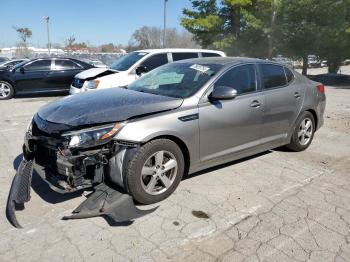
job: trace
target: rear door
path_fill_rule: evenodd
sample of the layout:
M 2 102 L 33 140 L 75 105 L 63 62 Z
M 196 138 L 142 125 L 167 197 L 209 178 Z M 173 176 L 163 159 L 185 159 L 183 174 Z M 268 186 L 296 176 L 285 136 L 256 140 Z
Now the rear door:
M 48 80 L 50 84 L 51 91 L 68 91 L 73 80 L 75 75 L 82 71 L 83 69 L 81 66 L 74 62 L 68 59 L 54 59 L 53 68 L 53 70 L 49 73 L 48 78 Z
M 260 64 L 259 69 L 261 80 L 263 97 L 264 95 L 265 105 L 263 115 L 263 124 L 262 128 L 263 134 L 263 140 L 265 143 L 274 142 L 278 143 L 286 139 L 300 111 L 302 104 L 304 93 L 304 88 L 296 83 L 294 75 L 291 70 L 281 65 L 271 64 Z
M 51 70 L 51 66 L 52 60 L 50 59 L 42 59 L 38 60 L 35 60 L 26 64 L 22 68 L 24 69 L 17 68 L 14 74 L 15 83 L 17 92 L 22 93 L 39 92 L 46 91 L 50 89 L 50 84 L 48 81 L 48 75 Z

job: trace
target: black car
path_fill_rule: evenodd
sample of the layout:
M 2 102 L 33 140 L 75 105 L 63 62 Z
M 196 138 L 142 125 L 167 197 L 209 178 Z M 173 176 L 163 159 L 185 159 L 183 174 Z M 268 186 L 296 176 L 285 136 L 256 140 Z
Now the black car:
M 42 58 L 38 59 L 34 59 L 17 65 L 13 68 L 9 70 L 0 70 L 0 100 L 9 99 L 18 94 L 31 94 L 38 93 L 61 92 L 68 92 L 74 76 L 80 72 L 93 67 L 93 66 L 84 62 L 75 59 L 67 58 Z

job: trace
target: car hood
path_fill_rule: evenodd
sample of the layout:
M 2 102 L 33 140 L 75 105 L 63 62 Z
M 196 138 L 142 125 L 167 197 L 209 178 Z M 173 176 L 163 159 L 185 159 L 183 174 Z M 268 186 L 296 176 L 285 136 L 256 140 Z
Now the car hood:
M 74 127 L 112 122 L 118 122 L 139 116 L 151 114 L 178 108 L 182 104 L 183 99 L 169 97 L 138 92 L 121 88 L 111 88 L 87 92 L 63 98 L 50 103 L 39 109 L 38 114 L 40 118 L 49 122 L 67 125 L 73 128 Z
M 101 75 L 106 75 L 110 73 L 111 74 L 118 73 L 115 71 L 113 71 L 108 68 L 93 68 L 86 70 L 82 72 L 81 72 L 74 77 L 85 80 L 88 79 L 95 78 Z

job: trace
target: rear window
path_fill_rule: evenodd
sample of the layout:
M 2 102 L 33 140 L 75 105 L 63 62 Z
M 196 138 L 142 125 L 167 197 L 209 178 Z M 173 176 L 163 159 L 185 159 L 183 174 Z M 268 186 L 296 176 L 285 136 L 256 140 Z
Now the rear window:
M 216 53 L 202 53 L 202 57 L 220 57 L 222 56 Z
M 56 61 L 55 59 L 55 70 L 71 70 L 80 69 L 82 68 L 75 63 L 69 60 L 61 60 L 57 59 Z
M 198 58 L 198 53 L 172 53 L 173 61 L 186 60 L 184 59 Z
M 270 64 L 262 64 L 264 65 L 260 65 L 262 81 L 264 89 L 269 89 L 281 87 L 286 85 L 287 81 L 285 73 L 284 68 L 281 66 Z

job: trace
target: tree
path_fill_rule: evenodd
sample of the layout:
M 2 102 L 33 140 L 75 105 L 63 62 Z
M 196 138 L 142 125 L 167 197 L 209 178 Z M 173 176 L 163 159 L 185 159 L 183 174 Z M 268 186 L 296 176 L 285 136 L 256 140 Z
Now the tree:
M 152 27 L 144 26 L 135 31 L 132 36 L 129 42 L 129 47 L 127 48 L 129 51 L 137 49 L 162 48 L 162 44 L 163 30 L 158 27 Z M 172 48 L 170 47 L 187 48 L 194 48 L 199 46 L 193 39 L 193 35 L 188 32 L 184 30 L 180 31 L 175 28 L 168 28 L 167 30 L 166 39 L 167 47 Z
M 195 40 L 200 43 L 201 46 L 207 48 L 213 45 L 213 41 L 219 36 L 222 31 L 223 20 L 219 14 L 219 10 L 216 3 L 216 0 L 204 0 L 202 1 L 192 0 L 192 9 L 185 8 L 183 11 L 184 16 L 181 20 L 181 25 L 194 35 Z
M 18 34 L 24 45 L 26 46 L 27 40 L 29 38 L 32 36 L 32 32 L 29 28 L 25 27 L 24 28 L 14 27 L 14 28 Z
M 105 44 L 100 46 L 101 50 L 101 52 L 108 53 L 118 52 L 119 50 L 119 48 L 112 43 L 108 43 L 110 44 Z
M 205 47 L 213 47 L 224 50 L 231 55 L 244 55 L 266 57 L 268 54 L 268 45 L 267 36 L 271 30 L 269 30 L 270 25 L 269 21 L 271 10 L 271 0 L 222 0 L 220 6 L 217 6 L 216 1 L 212 0 L 200 1 L 191 0 L 193 10 L 185 9 L 183 11 L 184 16 L 181 21 L 182 25 L 190 32 L 194 34 L 195 38 Z
M 280 36 L 278 40 L 279 49 L 283 51 L 291 56 L 303 58 L 303 74 L 307 75 L 308 55 L 315 54 L 329 61 L 329 72 L 335 73 L 338 71 L 341 61 L 348 57 L 350 53 L 350 30 L 349 32 L 350 5 L 350 1 L 314 0 L 281 0 L 280 10 L 277 15 L 277 22 L 278 26 L 276 35 Z
M 66 48 L 67 47 L 69 47 L 73 45 L 75 41 L 76 40 L 74 35 L 72 35 L 68 37 L 65 41 Z

